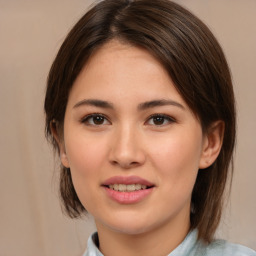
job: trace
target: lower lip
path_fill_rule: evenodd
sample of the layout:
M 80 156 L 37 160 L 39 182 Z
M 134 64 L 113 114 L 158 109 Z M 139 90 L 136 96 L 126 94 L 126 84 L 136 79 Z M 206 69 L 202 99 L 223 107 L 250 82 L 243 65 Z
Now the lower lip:
M 121 204 L 132 204 L 137 203 L 141 201 L 147 197 L 153 191 L 153 187 L 151 188 L 140 190 L 139 190 L 132 192 L 124 192 L 116 191 L 107 187 L 104 187 L 105 190 L 108 196 L 113 200 Z

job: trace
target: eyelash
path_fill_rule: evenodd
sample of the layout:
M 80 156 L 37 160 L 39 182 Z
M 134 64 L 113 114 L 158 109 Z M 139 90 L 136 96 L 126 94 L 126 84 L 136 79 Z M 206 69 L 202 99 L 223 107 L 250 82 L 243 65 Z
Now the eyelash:
M 148 122 L 149 125 L 161 127 L 162 126 L 164 126 L 168 124 L 176 122 L 176 120 L 168 115 L 164 114 L 153 114 L 146 120 L 145 124 L 147 124 Z M 105 115 L 98 113 L 92 113 L 94 114 L 90 114 L 81 119 L 81 123 L 83 123 L 89 126 L 96 126 L 107 125 L 103 123 L 97 124 L 93 123 L 93 124 L 90 123 L 90 119 L 94 122 L 96 121 L 92 119 L 95 118 L 99 118 L 97 117 L 104 118 L 100 120 L 104 122 L 107 121 L 109 125 L 111 123 Z M 164 119 L 162 120 L 166 123 L 160 124 L 149 124 L 149 121 L 155 119 L 153 118 L 157 118 Z M 167 124 L 166 122 L 167 120 Z
M 165 120 L 163 121 L 167 121 L 167 124 L 158 124 L 160 125 L 153 124 L 149 124 L 155 126 L 160 126 L 158 127 L 164 126 L 168 124 L 176 122 L 174 121 L 176 120 L 168 115 L 164 114 L 154 114 L 152 115 L 147 119 L 146 123 L 150 122 L 148 121 L 152 119 L 153 121 L 153 118 L 161 118 Z
M 105 115 L 98 113 L 92 113 L 94 114 L 90 114 L 81 119 L 81 123 L 83 123 L 90 126 L 96 126 L 105 125 L 103 124 L 91 124 L 90 125 L 89 120 L 94 118 L 99 117 L 104 119 L 105 122 L 106 120 L 111 124 L 107 117 Z

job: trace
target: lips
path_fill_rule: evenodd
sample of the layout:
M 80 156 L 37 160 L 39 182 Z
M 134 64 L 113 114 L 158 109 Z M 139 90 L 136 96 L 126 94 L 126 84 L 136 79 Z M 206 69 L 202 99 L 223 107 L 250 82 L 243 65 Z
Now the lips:
M 131 184 L 127 185 L 123 184 L 119 184 L 115 183 L 116 184 L 112 184 L 108 186 L 111 189 L 116 191 L 125 192 L 130 192 L 150 188 L 145 185 L 139 184 Z
M 154 184 L 144 179 L 137 176 L 127 176 L 129 177 L 121 176 L 115 176 L 106 180 L 103 184 L 103 186 L 107 186 L 117 184 L 131 185 L 132 184 L 139 184 L 144 185 L 148 187 L 153 187 L 154 185 Z
M 116 177 L 112 177 L 104 182 L 103 185 L 104 186 L 109 188 L 113 190 L 123 192 L 136 191 L 144 189 L 152 188 L 154 185 L 150 182 L 137 176 L 131 176 L 127 177 L 121 176 L 114 176 Z
M 108 196 L 115 201 L 122 204 L 129 204 L 136 203 L 142 200 L 150 194 L 155 186 L 154 184 L 148 181 L 137 176 L 130 176 L 126 177 L 122 176 L 115 176 L 105 181 L 102 185 L 104 188 Z

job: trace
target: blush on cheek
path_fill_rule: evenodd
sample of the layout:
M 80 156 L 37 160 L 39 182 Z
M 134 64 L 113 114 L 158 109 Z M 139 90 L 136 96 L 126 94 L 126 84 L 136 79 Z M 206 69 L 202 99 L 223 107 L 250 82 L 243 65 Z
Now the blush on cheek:
M 159 172 L 159 174 L 163 176 L 164 180 L 170 180 L 170 186 L 173 186 L 173 189 L 180 193 L 185 190 L 190 193 L 193 188 L 197 174 L 199 165 L 200 147 L 198 141 L 193 141 L 193 144 L 191 141 L 196 139 L 186 138 L 182 139 L 174 139 L 161 144 L 161 148 L 154 148 L 154 159 L 156 159 L 155 164 Z
M 81 137 L 70 138 L 70 142 L 69 144 L 67 140 L 67 149 L 68 149 L 67 153 L 69 158 L 72 162 L 69 164 L 73 165 L 75 164 L 76 166 L 84 169 L 86 167 L 87 170 L 89 170 L 96 167 L 101 161 L 101 160 L 105 158 L 102 157 L 105 153 L 103 149 L 103 142 L 98 141 L 91 138 L 87 136 L 79 136 Z

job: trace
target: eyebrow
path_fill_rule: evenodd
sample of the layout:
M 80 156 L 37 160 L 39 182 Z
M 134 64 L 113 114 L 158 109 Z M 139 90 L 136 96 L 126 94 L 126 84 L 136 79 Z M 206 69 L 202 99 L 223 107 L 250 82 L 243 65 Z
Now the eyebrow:
M 93 106 L 103 108 L 109 109 L 113 109 L 113 104 L 110 103 L 106 101 L 95 99 L 85 99 L 81 101 L 79 101 L 79 102 L 75 104 L 73 108 L 75 108 L 85 105 Z
M 154 100 L 141 103 L 138 106 L 138 110 L 142 111 L 147 109 L 161 106 L 165 106 L 169 105 L 173 106 L 178 107 L 184 110 L 185 108 L 183 105 L 173 100 L 161 99 L 159 100 Z M 98 107 L 108 109 L 114 109 L 114 108 L 113 104 L 107 101 L 100 100 L 96 99 L 85 99 L 81 101 L 80 101 L 75 104 L 73 108 L 75 108 L 86 105 Z
M 186 108 L 183 105 L 175 101 L 167 99 L 163 99 L 159 100 L 154 100 L 146 102 L 139 104 L 138 109 L 140 110 L 144 110 L 155 107 L 170 105 L 173 106 L 178 107 L 184 110 Z

